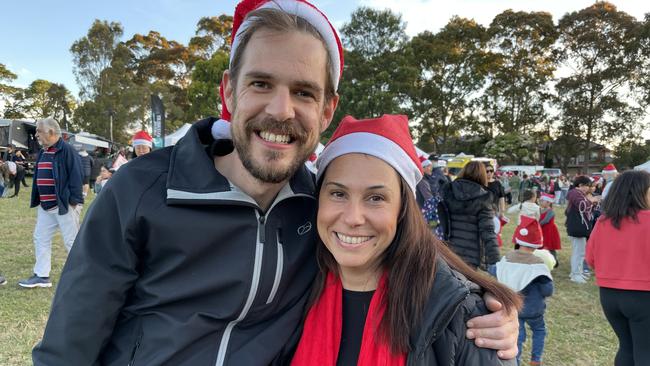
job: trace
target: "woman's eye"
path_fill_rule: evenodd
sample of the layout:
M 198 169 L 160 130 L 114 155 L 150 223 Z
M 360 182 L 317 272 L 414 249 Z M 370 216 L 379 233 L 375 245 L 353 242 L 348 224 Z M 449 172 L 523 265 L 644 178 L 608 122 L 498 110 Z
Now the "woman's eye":
M 374 195 L 369 197 L 369 200 L 373 202 L 380 202 L 385 200 L 383 196 L 379 195 Z
M 333 191 L 329 194 L 333 197 L 336 198 L 342 198 L 344 197 L 344 193 L 340 191 Z

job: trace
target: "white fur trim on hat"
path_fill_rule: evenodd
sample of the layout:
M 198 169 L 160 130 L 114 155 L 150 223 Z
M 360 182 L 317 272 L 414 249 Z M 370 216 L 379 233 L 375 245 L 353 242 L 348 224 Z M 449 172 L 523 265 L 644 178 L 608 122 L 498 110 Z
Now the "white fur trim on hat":
M 378 158 L 392 166 L 407 183 L 414 194 L 415 194 L 417 184 L 422 178 L 422 174 L 411 158 L 398 144 L 387 138 L 373 133 L 363 132 L 354 132 L 338 138 L 327 145 L 317 160 L 317 170 L 318 168 L 317 180 L 321 179 L 326 167 L 336 158 L 345 154 L 356 153 L 367 154 Z
M 231 139 L 230 122 L 220 119 L 213 123 L 211 130 L 212 135 L 215 140 L 222 139 Z
M 331 76 L 335 91 L 338 88 L 339 78 L 341 74 L 341 56 L 335 34 L 336 31 L 322 13 L 314 7 L 304 2 L 292 0 L 271 0 L 259 6 L 257 9 L 268 8 L 277 9 L 304 19 L 316 28 L 325 42 L 330 58 L 332 69 Z M 230 55 L 230 61 L 231 65 L 237 47 L 240 41 L 240 36 L 248 27 L 250 23 L 249 19 L 244 19 L 237 32 L 232 43 Z
M 528 247 L 537 249 L 542 247 L 544 245 L 542 244 L 535 244 L 526 242 L 520 239 L 515 239 L 516 243 L 520 245 Z M 523 228 L 522 230 L 524 230 Z
M 144 139 L 134 139 L 132 145 L 132 146 L 136 147 L 134 146 L 142 145 L 147 146 L 151 148 L 153 147 L 152 141 L 151 141 Z

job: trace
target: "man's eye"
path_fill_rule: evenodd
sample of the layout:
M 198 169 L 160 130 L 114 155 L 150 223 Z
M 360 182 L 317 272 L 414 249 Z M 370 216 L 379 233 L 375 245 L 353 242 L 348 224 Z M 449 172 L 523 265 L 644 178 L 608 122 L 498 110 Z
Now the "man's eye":
M 267 82 L 261 81 L 254 81 L 250 83 L 253 87 L 260 88 L 268 88 L 269 86 Z
M 300 90 L 302 91 L 297 91 L 296 94 L 297 95 L 301 97 L 308 98 L 315 98 L 313 93 L 312 93 L 308 91 Z

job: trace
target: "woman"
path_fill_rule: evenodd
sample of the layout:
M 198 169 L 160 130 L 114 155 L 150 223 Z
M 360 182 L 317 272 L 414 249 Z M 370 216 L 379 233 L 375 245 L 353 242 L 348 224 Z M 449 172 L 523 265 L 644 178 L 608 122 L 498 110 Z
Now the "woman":
M 100 169 L 100 172 L 98 177 L 96 180 L 94 187 L 94 192 L 97 194 L 101 193 L 100 192 L 108 181 L 111 178 L 113 173 L 113 169 L 106 165 L 102 165 Z
M 585 255 L 585 251 L 586 241 L 592 231 L 593 207 L 598 202 L 598 198 L 588 195 L 592 187 L 592 182 L 590 178 L 586 176 L 577 176 L 574 181 L 574 188 L 569 191 L 567 195 L 566 223 L 567 233 L 572 244 L 571 269 L 570 280 L 579 284 L 584 284 L 587 282 L 583 271 L 583 263 Z
M 476 284 L 491 292 L 509 309 L 516 309 L 521 302 L 511 291 L 468 267 L 432 234 L 421 215 L 415 199 L 416 183 L 423 176 L 410 138 L 406 116 L 384 116 L 378 119 L 358 121 L 351 117 L 345 117 L 318 159 L 319 207 L 317 225 L 320 241 L 317 251 L 320 270 L 312 296 L 312 303 L 292 365 L 405 365 L 407 361 L 411 365 L 500 365 L 514 362 L 499 360 L 494 350 L 480 349 L 464 337 L 466 330 L 465 319 L 485 312 Z
M 596 282 L 600 289 L 600 299 L 603 310 L 619 341 L 619 348 L 615 360 L 615 365 L 650 365 L 650 338 L 647 333 L 650 328 L 650 254 L 650 173 L 642 171 L 626 171 L 614 180 L 606 198 L 602 204 L 603 214 L 599 219 L 589 239 L 586 255 L 587 262 L 595 270 Z
M 493 219 L 495 214 L 490 193 L 487 189 L 487 175 L 485 165 L 474 161 L 467 164 L 461 171 L 455 181 L 444 186 L 442 190 L 442 196 L 448 210 L 449 220 L 447 232 L 447 237 L 452 250 L 463 259 L 466 263 L 475 268 L 481 266 L 486 267 L 499 261 L 500 257 Z

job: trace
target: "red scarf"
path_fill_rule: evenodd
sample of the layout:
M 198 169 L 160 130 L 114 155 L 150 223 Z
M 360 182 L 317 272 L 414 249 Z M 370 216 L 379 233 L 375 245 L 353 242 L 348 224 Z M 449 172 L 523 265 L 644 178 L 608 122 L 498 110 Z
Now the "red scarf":
M 313 365 L 326 366 L 335 366 L 339 352 L 342 329 L 342 287 L 341 280 L 332 273 L 328 273 L 323 292 L 318 301 L 309 311 L 305 321 L 303 333 L 291 364 L 293 366 L 309 366 Z M 391 353 L 389 344 L 381 343 L 376 338 L 377 329 L 382 318 L 385 310 L 381 300 L 386 290 L 386 274 L 381 277 L 377 288 L 372 298 L 364 327 L 359 357 L 357 365 L 362 366 L 402 366 L 406 364 L 406 354 L 395 354 Z

